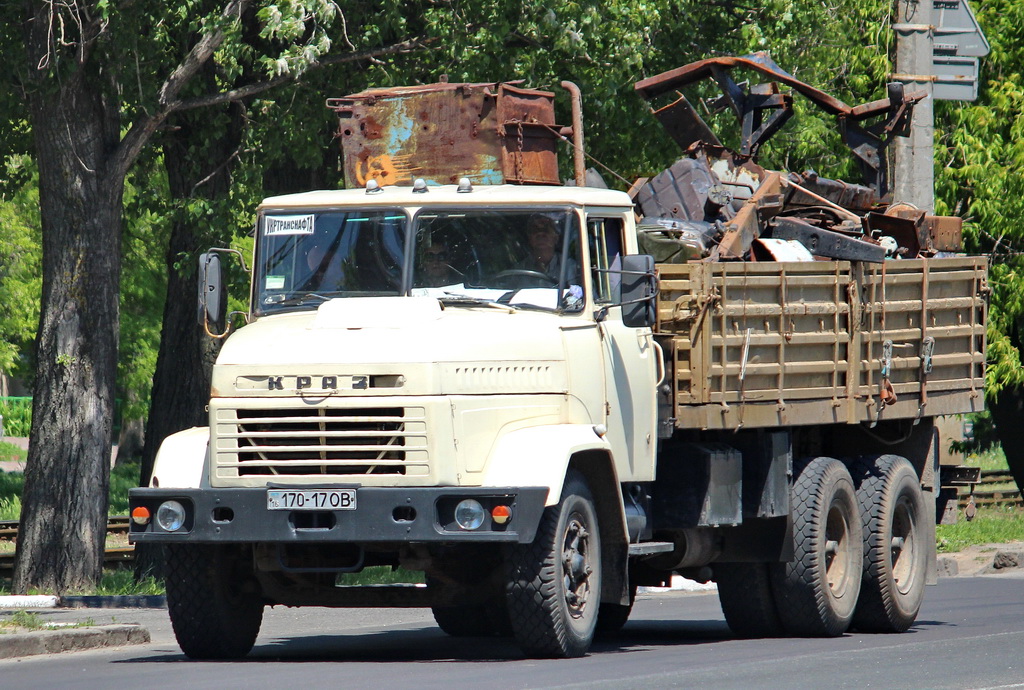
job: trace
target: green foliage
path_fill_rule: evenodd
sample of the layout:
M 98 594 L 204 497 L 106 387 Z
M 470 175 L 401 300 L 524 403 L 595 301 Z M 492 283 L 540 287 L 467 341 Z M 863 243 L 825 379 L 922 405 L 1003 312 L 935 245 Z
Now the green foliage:
M 21 510 L 21 496 L 24 480 L 21 472 L 0 473 L 0 520 L 10 521 L 19 519 Z
M 144 419 L 147 412 L 153 377 L 156 366 L 167 280 L 164 259 L 168 234 L 168 219 L 162 212 L 167 192 L 166 180 L 161 170 L 152 165 L 143 164 L 136 167 L 125 189 L 125 217 L 120 304 L 120 342 L 118 368 L 118 391 L 123 403 L 121 407 L 121 423 L 134 419 Z
M 134 463 L 125 463 L 112 468 L 110 477 L 109 500 L 108 514 L 113 516 L 120 515 L 127 515 L 129 511 L 128 500 L 128 490 L 137 487 L 140 474 L 139 464 Z
M 31 427 L 32 399 L 27 397 L 7 397 L 0 399 L 0 414 L 3 418 L 4 435 L 12 437 L 28 437 Z
M 31 381 L 32 364 L 30 354 L 39 316 L 39 303 L 41 292 L 41 239 L 38 212 L 38 193 L 33 184 L 21 186 L 13 195 L 0 197 L 0 311 L 0 372 Z M 23 160 L 19 167 L 33 167 Z
M 11 497 L 0 497 L 0 520 L 5 521 L 16 521 L 20 519 L 21 511 L 21 502 L 20 495 Z
M 982 62 L 980 97 L 975 103 L 936 102 L 936 190 L 938 211 L 965 216 L 965 237 L 970 249 L 992 255 L 990 282 L 992 289 L 989 329 L 989 367 L 986 380 L 989 397 L 998 396 L 1002 390 L 1024 386 L 1024 376 L 1018 346 L 1021 321 L 1024 316 L 1024 282 L 1021 278 L 1021 253 L 1024 249 L 1024 135 L 1024 82 L 1021 77 L 1021 66 L 1024 62 L 1024 5 L 1013 0 L 992 0 L 972 6 L 993 50 Z
M 987 411 L 964 416 L 964 421 L 972 423 L 972 438 L 954 442 L 953 446 L 955 450 L 967 454 L 966 464 L 979 466 L 983 469 L 1008 469 L 1006 458 L 1001 446 L 990 414 Z
M 128 515 L 128 489 L 138 486 L 139 468 L 138 464 L 128 463 L 114 467 L 111 471 L 109 493 L 109 505 L 108 514 L 113 516 Z M 21 498 L 24 480 L 22 472 L 0 472 L 0 520 L 15 520 L 19 519 L 21 507 Z M 0 448 L 1 455 L 4 448 Z
M 977 545 L 1024 541 L 1024 513 L 1019 509 L 1011 507 L 981 507 L 972 521 L 961 518 L 955 525 L 936 525 L 937 546 L 940 553 L 944 553 L 960 551 L 969 546 Z

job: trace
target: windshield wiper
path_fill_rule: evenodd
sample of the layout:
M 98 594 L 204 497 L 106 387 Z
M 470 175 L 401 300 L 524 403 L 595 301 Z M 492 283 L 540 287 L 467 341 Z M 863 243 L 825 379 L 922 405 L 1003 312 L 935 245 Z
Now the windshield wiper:
M 515 312 L 518 308 L 505 304 L 501 304 L 491 300 L 453 293 L 446 293 L 436 298 L 444 306 L 460 306 L 471 307 L 480 306 L 500 309 L 509 312 Z
M 550 313 L 562 313 L 564 309 L 555 307 L 556 308 L 536 304 L 528 302 L 518 302 L 508 305 L 518 310 L 523 310 L 538 311 Z
M 273 302 L 265 302 L 265 304 L 272 304 L 275 306 L 288 306 L 301 305 L 313 300 L 324 302 L 333 298 L 331 296 L 313 292 Z

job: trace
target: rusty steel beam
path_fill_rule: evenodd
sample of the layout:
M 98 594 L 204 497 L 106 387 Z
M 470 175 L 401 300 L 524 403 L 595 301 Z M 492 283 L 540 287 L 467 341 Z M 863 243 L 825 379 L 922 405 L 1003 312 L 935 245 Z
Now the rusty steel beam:
M 716 73 L 723 68 L 745 67 L 789 86 L 817 104 L 832 115 L 850 114 L 852 109 L 841 101 L 797 79 L 783 70 L 763 51 L 751 55 L 740 57 L 733 56 L 712 58 L 692 63 L 637 82 L 634 87 L 641 96 L 648 100 L 709 77 L 714 78 Z
M 724 234 L 717 248 L 717 258 L 724 260 L 736 260 L 744 258 L 749 250 L 754 239 L 760 236 L 765 215 L 771 215 L 782 209 L 782 190 L 780 173 L 772 171 L 768 174 L 755 193 L 725 226 Z

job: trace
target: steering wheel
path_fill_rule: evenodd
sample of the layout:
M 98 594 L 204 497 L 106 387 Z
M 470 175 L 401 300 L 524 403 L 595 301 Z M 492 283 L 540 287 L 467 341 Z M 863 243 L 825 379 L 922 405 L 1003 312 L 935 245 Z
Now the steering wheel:
M 501 271 L 489 277 L 486 282 L 489 284 L 495 282 L 501 285 L 501 281 L 508 278 L 517 277 L 530 279 L 539 281 L 543 281 L 550 285 L 542 285 L 538 287 L 557 287 L 558 281 L 557 279 L 543 272 L 534 270 L 524 269 L 510 269 Z

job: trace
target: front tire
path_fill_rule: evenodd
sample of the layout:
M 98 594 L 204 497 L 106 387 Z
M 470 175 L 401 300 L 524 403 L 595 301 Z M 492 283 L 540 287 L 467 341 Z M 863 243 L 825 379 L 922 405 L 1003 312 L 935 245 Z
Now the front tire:
M 243 657 L 252 649 L 261 625 L 264 606 L 253 572 L 251 558 L 241 547 L 215 545 L 168 545 L 166 553 L 166 594 L 169 613 L 176 639 L 183 652 L 192 659 L 231 659 Z
M 601 596 L 601 549 L 597 517 L 591 493 L 581 474 L 571 470 L 567 475 L 559 503 L 545 509 L 533 544 L 512 546 L 510 557 L 510 576 L 507 599 L 514 636 L 522 649 L 528 656 L 565 658 L 583 656 L 589 649 L 594 636 Z
M 915 621 L 923 601 L 928 557 L 925 528 L 926 506 L 916 471 L 907 459 L 895 455 L 859 458 L 854 468 L 854 476 L 858 482 L 857 495 L 862 516 L 864 545 L 863 576 L 859 600 L 852 624 L 855 629 L 865 632 L 897 633 L 906 631 Z
M 837 459 L 817 457 L 804 462 L 790 491 L 794 538 L 794 561 L 772 565 L 772 585 L 779 617 L 785 630 L 792 635 L 829 637 L 841 635 L 849 628 L 855 609 L 860 588 L 863 558 L 861 521 L 853 481 L 847 468 Z

